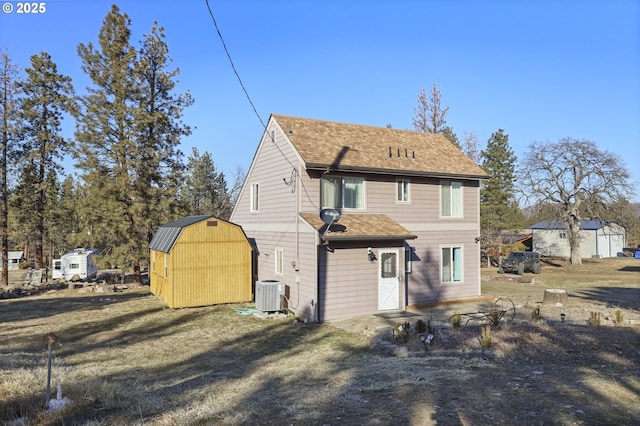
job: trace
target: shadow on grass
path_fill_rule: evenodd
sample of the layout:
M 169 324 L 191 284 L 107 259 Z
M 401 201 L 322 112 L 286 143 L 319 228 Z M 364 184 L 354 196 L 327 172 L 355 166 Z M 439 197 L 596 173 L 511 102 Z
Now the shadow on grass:
M 640 309 L 640 288 L 618 287 L 592 287 L 594 288 L 580 289 L 572 292 L 571 296 L 579 298 L 591 302 L 605 303 L 613 307 L 617 307 L 627 309 Z
M 41 318 L 43 319 L 76 310 L 92 310 L 98 305 L 102 306 L 121 303 L 128 300 L 148 297 L 148 294 L 144 292 L 121 292 L 119 293 L 95 293 L 85 294 L 80 297 L 67 297 L 55 296 L 44 298 L 36 298 L 28 297 L 13 299 L 0 300 L 0 322 L 24 321 L 30 319 Z
M 640 265 L 636 266 L 625 266 L 619 269 L 620 271 L 625 272 L 640 272 Z M 639 262 L 640 264 L 640 261 Z
M 79 406 L 58 424 L 83 424 L 90 420 L 102 424 L 456 424 L 517 423 L 538 424 L 592 421 L 596 424 L 625 423 L 640 414 L 638 407 L 626 409 L 615 405 L 639 393 L 637 347 L 640 340 L 638 328 L 542 327 L 528 340 L 514 334 L 512 345 L 519 339 L 517 355 L 495 363 L 479 359 L 425 357 L 400 359 L 372 349 L 361 337 L 323 324 L 294 325 L 291 320 L 266 320 L 237 315 L 230 306 L 167 310 L 156 298 L 122 294 L 98 304 L 86 296 L 73 303 L 61 303 L 52 320 L 59 321 L 64 346 L 56 349 L 57 366 L 65 366 L 67 393 Z M 11 320 L 19 329 L 0 329 L 0 339 L 11 333 L 11 344 L 2 349 L 18 354 L 42 353 L 42 348 L 27 341 L 48 326 L 32 316 L 26 321 Z M 39 390 L 12 391 L 0 404 L 0 419 L 6 420 L 26 415 Z M 3 356 L 0 371 L 5 379 L 20 376 L 16 370 L 30 368 L 34 363 Z M 38 299 L 21 301 L 20 309 L 46 306 Z M 441 319 L 447 316 L 447 309 L 435 308 L 428 314 Z M 604 384 L 594 385 L 591 380 L 600 374 Z M 611 393 L 610 383 L 616 383 L 620 393 Z

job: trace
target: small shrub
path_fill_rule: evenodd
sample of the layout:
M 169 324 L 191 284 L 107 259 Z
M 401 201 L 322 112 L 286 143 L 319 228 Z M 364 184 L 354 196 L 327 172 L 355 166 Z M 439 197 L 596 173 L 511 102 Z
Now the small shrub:
M 402 323 L 395 323 L 394 326 L 393 335 L 394 339 L 399 340 L 401 339 L 407 342 L 411 333 L 411 329 L 410 324 L 409 322 L 406 322 Z
M 460 328 L 461 326 L 462 317 L 460 313 L 456 311 L 452 317 L 451 318 L 451 322 L 453 327 L 456 328 Z
M 615 312 L 615 321 L 616 325 L 621 325 L 624 321 L 624 316 L 621 310 L 619 309 L 618 308 Z
M 490 348 L 492 345 L 491 328 L 490 324 L 486 324 L 485 326 L 481 327 L 481 334 L 480 343 L 482 348 Z
M 534 323 L 536 323 L 541 320 L 540 307 L 541 306 L 538 306 L 532 311 L 531 316 L 531 321 Z
M 588 323 L 593 326 L 600 326 L 600 313 L 598 312 L 593 312 L 593 310 L 590 314 L 590 317 Z
M 424 320 L 420 319 L 419 318 L 416 322 L 415 327 L 416 332 L 420 334 L 423 333 L 425 333 L 427 330 L 427 325 Z

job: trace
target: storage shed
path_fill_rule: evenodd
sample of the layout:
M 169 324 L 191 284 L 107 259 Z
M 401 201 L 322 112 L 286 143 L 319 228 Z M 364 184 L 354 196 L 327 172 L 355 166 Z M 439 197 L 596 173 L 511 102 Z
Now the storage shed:
M 18 270 L 20 266 L 25 260 L 23 251 L 8 251 L 8 270 Z M 0 262 L 0 271 L 2 268 L 2 262 Z M 0 253 L 0 261 L 2 257 L 2 253 Z
M 252 298 L 252 248 L 244 232 L 240 226 L 209 215 L 186 217 L 159 227 L 149 246 L 150 254 L 150 268 L 149 273 L 151 292 L 160 298 L 171 308 L 193 307 L 227 303 L 250 302 Z
M 623 227 L 609 220 L 580 220 L 580 249 L 582 258 L 590 258 L 615 257 L 621 252 L 626 242 L 626 232 Z M 570 257 L 570 246 L 567 235 L 565 222 L 560 220 L 545 220 L 531 226 L 533 241 L 533 250 L 544 256 L 555 256 Z

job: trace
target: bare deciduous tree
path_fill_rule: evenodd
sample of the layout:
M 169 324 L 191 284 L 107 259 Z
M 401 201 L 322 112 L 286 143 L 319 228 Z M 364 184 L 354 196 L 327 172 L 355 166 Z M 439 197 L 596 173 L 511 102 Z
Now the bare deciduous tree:
M 420 91 L 418 95 L 418 105 L 414 110 L 413 124 L 415 129 L 420 132 L 427 133 L 443 133 L 446 127 L 446 116 L 450 107 L 443 108 L 441 104 L 441 95 L 438 87 L 435 82 L 432 89 L 428 96 L 424 87 Z
M 424 87 L 420 90 L 418 97 L 418 105 L 414 110 L 414 114 L 413 123 L 414 127 L 417 131 L 425 133 L 442 134 L 453 144 L 460 149 L 461 146 L 457 136 L 451 127 L 446 125 L 446 116 L 450 107 L 442 107 L 441 95 L 438 87 L 435 82 L 428 96 Z
M 570 248 L 570 264 L 581 264 L 580 239 L 580 224 L 585 206 L 596 200 L 602 203 L 614 203 L 621 198 L 628 197 L 633 191 L 629 182 L 630 174 L 620 157 L 607 151 L 600 151 L 594 142 L 582 139 L 565 138 L 556 143 L 536 143 L 529 145 L 528 151 L 524 157 L 519 170 L 518 186 L 523 195 L 537 204 L 544 203 L 551 203 L 559 206 L 559 215 L 566 225 L 566 233 Z
M 470 131 L 465 132 L 465 137 L 461 148 L 463 153 L 472 160 L 475 164 L 479 165 L 482 159 L 481 150 L 478 143 L 477 136 Z

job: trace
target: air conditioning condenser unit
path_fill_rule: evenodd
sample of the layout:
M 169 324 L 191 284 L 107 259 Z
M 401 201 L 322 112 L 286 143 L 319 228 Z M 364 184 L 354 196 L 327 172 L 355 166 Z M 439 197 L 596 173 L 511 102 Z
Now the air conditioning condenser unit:
M 279 311 L 281 310 L 281 296 L 285 294 L 285 284 L 282 282 L 274 280 L 261 280 L 256 281 L 255 300 L 256 309 L 264 312 Z

